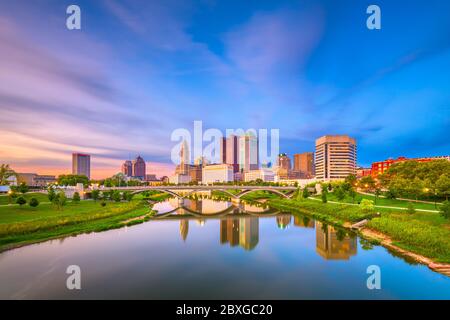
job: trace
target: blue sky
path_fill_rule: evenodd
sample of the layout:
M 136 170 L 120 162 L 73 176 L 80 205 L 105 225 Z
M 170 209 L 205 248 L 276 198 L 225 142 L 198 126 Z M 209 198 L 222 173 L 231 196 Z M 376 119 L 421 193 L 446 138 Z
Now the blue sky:
M 121 161 L 140 153 L 149 163 L 149 172 L 167 173 L 171 170 L 170 151 L 175 143 L 170 141 L 170 133 L 177 128 L 193 129 L 193 120 L 202 120 L 205 129 L 250 128 L 280 128 L 281 151 L 291 154 L 313 150 L 315 138 L 327 134 L 348 134 L 358 140 L 358 163 L 367 167 L 371 162 L 402 155 L 412 157 L 450 154 L 450 120 L 450 1 L 364 1 L 360 0 L 320 1 L 130 1 L 0 1 L 0 123 L 0 159 L 23 171 L 62 172 L 70 170 L 70 153 L 74 151 L 92 153 L 94 178 L 118 171 Z M 70 31 L 65 27 L 66 9 L 69 4 L 80 5 L 83 29 Z M 372 3 L 381 7 L 382 30 L 366 29 L 366 9 Z

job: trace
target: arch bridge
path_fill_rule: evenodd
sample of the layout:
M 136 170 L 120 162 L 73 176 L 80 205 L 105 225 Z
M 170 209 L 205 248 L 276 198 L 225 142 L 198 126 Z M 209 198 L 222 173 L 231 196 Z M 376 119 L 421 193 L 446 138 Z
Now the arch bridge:
M 179 199 L 183 199 L 190 196 L 192 194 L 201 191 L 220 191 L 228 195 L 235 200 L 240 200 L 242 196 L 258 191 L 264 191 L 279 195 L 285 198 L 291 198 L 297 187 L 291 186 L 254 186 L 232 185 L 205 185 L 181 186 L 177 185 L 173 186 L 167 185 L 169 186 L 160 185 L 162 186 L 148 186 L 126 187 L 121 187 L 101 188 L 100 191 L 108 191 L 113 190 L 126 191 L 130 191 L 135 194 L 141 193 L 147 191 L 157 191 L 169 194 Z M 237 193 L 232 193 L 231 190 L 241 190 Z

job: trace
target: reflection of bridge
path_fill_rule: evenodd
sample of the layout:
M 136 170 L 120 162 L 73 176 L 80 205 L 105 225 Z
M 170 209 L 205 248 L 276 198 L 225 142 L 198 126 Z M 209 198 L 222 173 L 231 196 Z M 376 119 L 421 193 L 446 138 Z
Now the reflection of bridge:
M 220 218 L 224 217 L 231 218 L 259 217 L 265 217 L 276 216 L 280 215 L 280 211 L 269 210 L 271 209 L 261 212 L 253 212 L 248 210 L 242 211 L 238 206 L 231 205 L 225 209 L 217 212 L 211 213 L 204 213 L 193 210 L 186 206 L 182 206 L 178 207 L 166 212 L 162 213 L 158 213 L 153 216 L 153 219 L 172 219 L 189 218 L 187 219 L 198 218 L 204 219 L 209 218 Z M 180 214 L 179 213 L 181 209 L 184 213 Z
M 110 188 L 106 187 L 99 190 L 104 191 L 116 190 L 123 191 L 130 191 L 134 194 L 141 193 L 147 191 L 157 191 L 169 194 L 177 198 L 182 199 L 194 193 L 201 191 L 221 191 L 228 195 L 233 199 L 239 200 L 243 196 L 252 192 L 259 191 L 263 191 L 277 194 L 285 198 L 290 198 L 296 189 L 298 188 L 293 186 L 252 186 L 230 185 L 216 185 L 206 186 L 200 185 L 202 186 L 148 186 L 126 187 L 120 187 Z M 236 194 L 229 192 L 232 190 L 241 190 Z

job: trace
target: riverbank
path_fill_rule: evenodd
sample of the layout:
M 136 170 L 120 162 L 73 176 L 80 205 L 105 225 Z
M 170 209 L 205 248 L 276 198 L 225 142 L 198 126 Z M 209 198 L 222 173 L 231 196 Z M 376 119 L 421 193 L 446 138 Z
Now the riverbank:
M 403 211 L 383 210 L 380 216 L 365 212 L 358 207 L 346 204 L 324 203 L 309 199 L 299 200 L 270 198 L 267 202 L 270 206 L 283 211 L 297 212 L 304 215 L 308 215 L 325 222 L 345 227 L 364 219 L 369 219 L 368 224 L 358 232 L 364 237 L 377 242 L 404 255 L 411 257 L 418 262 L 423 263 L 438 271 L 436 265 L 443 269 L 448 268 L 450 261 L 450 222 L 434 212 L 417 212 L 413 214 L 409 214 Z
M 0 207 L 0 252 L 26 245 L 58 238 L 77 235 L 83 233 L 98 232 L 121 227 L 133 225 L 147 221 L 154 212 L 151 210 L 151 206 L 146 200 L 154 198 L 140 199 L 135 199 L 129 202 L 117 202 L 107 201 L 105 206 L 101 206 L 100 202 L 89 200 L 78 202 L 69 202 L 62 210 L 58 210 L 55 206 L 49 203 L 43 203 L 35 208 L 30 207 L 26 205 L 22 207 L 18 206 L 6 206 Z M 164 196 L 156 195 L 156 200 L 160 200 Z

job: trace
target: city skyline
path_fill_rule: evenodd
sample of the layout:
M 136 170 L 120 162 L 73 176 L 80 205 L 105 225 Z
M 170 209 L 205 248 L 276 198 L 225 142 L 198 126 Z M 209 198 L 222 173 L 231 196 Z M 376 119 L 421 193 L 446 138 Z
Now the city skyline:
M 280 128 L 280 151 L 290 154 L 313 151 L 315 138 L 328 134 L 347 134 L 358 140 L 358 164 L 367 167 L 373 162 L 401 156 L 413 158 L 448 154 L 449 144 L 446 133 L 449 127 L 450 75 L 441 71 L 450 68 L 448 33 L 450 22 L 446 17 L 450 4 L 432 0 L 425 8 L 420 2 L 410 1 L 407 8 L 396 2 L 378 1 L 383 13 L 383 28 L 373 33 L 365 27 L 365 3 L 341 6 L 329 1 L 288 1 L 249 4 L 237 2 L 194 4 L 187 2 L 133 2 L 129 6 L 113 1 L 78 1 L 83 17 L 82 30 L 69 32 L 65 27 L 65 3 L 37 1 L 26 5 L 16 2 L 3 3 L 0 15 L 0 57 L 1 81 L 11 85 L 0 89 L 1 127 L 0 158 L 18 171 L 57 175 L 70 172 L 70 153 L 90 153 L 92 178 L 104 178 L 119 172 L 121 163 L 131 155 L 141 154 L 152 172 L 168 176 L 175 167 L 170 161 L 170 133 L 177 128 L 192 128 L 193 121 L 202 120 L 207 128 Z M 408 23 L 413 16 L 415 25 Z

